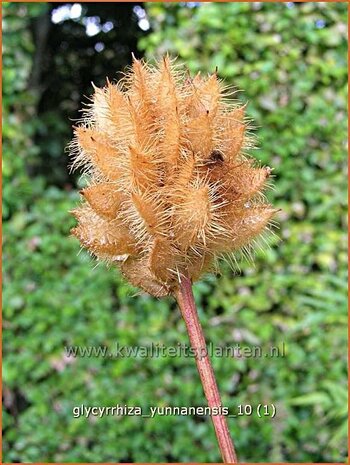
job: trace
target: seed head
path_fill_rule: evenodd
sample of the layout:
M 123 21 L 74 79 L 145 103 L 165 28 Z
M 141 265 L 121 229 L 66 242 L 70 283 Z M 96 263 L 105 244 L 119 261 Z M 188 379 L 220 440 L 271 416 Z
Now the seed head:
M 108 82 L 104 88 L 94 88 L 95 92 L 70 145 L 74 168 L 80 166 L 89 176 L 89 186 L 81 191 L 84 202 L 73 212 L 79 223 L 71 232 L 96 258 L 119 266 L 123 275 L 134 285 L 157 297 L 175 292 L 182 275 L 197 280 L 203 272 L 215 269 L 218 258 L 246 247 L 266 228 L 276 210 L 266 203 L 262 194 L 271 170 L 267 167 L 261 167 L 244 152 L 253 144 L 249 135 L 244 106 L 239 106 L 232 98 L 232 92 L 222 84 L 215 73 L 204 78 L 199 73 L 193 78 L 173 61 L 166 57 L 155 66 L 134 59 L 131 68 L 117 84 Z

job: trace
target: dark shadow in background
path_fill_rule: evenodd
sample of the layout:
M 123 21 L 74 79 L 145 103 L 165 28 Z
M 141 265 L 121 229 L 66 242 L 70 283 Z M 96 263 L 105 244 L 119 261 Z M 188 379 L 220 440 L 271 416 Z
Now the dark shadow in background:
M 144 13 L 141 3 L 50 3 L 47 11 L 32 22 L 32 30 L 35 43 L 35 53 L 32 73 L 29 85 L 39 96 L 37 110 L 38 123 L 34 141 L 41 148 L 31 175 L 43 175 L 48 183 L 69 189 L 75 180 L 75 175 L 70 175 L 67 168 L 69 162 L 67 153 L 63 152 L 72 135 L 71 127 L 81 115 L 79 111 L 82 101 L 87 102 L 87 97 L 92 94 L 92 82 L 98 86 L 104 86 L 107 77 L 111 80 L 117 78 L 117 73 L 131 63 L 132 51 L 138 58 L 142 56 L 137 49 L 137 43 L 140 36 L 148 33 L 139 26 Z

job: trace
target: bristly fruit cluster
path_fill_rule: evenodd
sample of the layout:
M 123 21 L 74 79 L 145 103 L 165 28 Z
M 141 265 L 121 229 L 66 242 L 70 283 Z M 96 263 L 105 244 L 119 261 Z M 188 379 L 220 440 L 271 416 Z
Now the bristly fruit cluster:
M 116 84 L 108 82 L 103 89 L 95 88 L 95 93 L 69 147 L 74 158 L 73 167 L 82 166 L 89 175 L 90 185 L 81 191 L 84 201 L 73 213 L 80 223 L 71 231 L 89 251 L 99 259 L 118 265 L 126 278 L 134 285 L 157 297 L 173 293 L 183 274 L 196 281 L 202 273 L 214 269 L 218 258 L 247 247 L 268 225 L 276 210 L 266 203 L 262 193 L 270 173 L 269 167 L 259 167 L 254 159 L 249 158 L 245 151 L 251 144 L 244 115 L 244 108 L 231 99 L 229 90 L 223 86 L 215 73 L 205 78 L 198 74 L 192 79 L 188 72 L 166 57 L 154 67 L 134 59 L 131 70 Z

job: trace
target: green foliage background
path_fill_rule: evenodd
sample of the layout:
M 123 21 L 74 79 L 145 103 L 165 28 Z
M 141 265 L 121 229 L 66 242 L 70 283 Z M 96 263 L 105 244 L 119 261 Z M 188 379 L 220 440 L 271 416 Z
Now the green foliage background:
M 276 189 L 267 193 L 270 200 L 283 211 L 280 217 L 280 241 L 264 254 L 258 253 L 255 266 L 243 261 L 240 275 L 225 268 L 222 277 L 208 277 L 195 286 L 195 294 L 207 339 L 215 345 L 286 346 L 285 358 L 213 358 L 213 362 L 225 405 L 233 409 L 239 404 L 275 403 L 277 410 L 275 419 L 244 416 L 228 420 L 241 462 L 342 462 L 346 456 L 346 172 L 347 24 L 346 3 L 253 3 L 213 4 L 84 4 L 80 17 L 49 25 L 54 4 L 4 4 L 3 109 L 4 163 L 3 167 L 4 265 L 3 360 L 4 394 L 4 462 L 214 462 L 220 460 L 212 427 L 209 418 L 169 416 L 146 419 L 135 417 L 73 418 L 72 407 L 78 405 L 180 406 L 205 405 L 193 358 L 66 358 L 63 351 L 66 345 L 102 346 L 162 344 L 169 346 L 188 342 L 183 323 L 172 299 L 157 300 L 133 291 L 116 272 L 94 264 L 68 232 L 75 222 L 67 212 L 78 203 L 77 178 L 68 174 L 64 147 L 71 135 L 69 118 L 75 117 L 82 95 L 91 93 L 90 80 L 102 84 L 107 74 L 110 78 L 130 60 L 130 51 L 152 58 L 168 51 L 187 64 L 192 72 L 210 72 L 218 65 L 219 75 L 243 91 L 238 97 L 249 102 L 247 114 L 254 119 L 260 148 L 254 155 L 274 168 Z M 115 25 L 113 29 L 88 38 L 84 32 L 84 18 L 95 15 Z M 46 20 L 47 48 L 41 61 L 38 49 Z M 137 27 L 145 13 L 152 29 Z M 105 45 L 100 54 L 93 48 L 97 41 Z

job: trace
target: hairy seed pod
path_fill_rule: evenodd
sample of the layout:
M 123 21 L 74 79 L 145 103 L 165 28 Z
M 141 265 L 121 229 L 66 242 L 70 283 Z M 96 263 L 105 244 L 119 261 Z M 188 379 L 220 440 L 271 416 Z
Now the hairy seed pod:
M 134 59 L 132 67 L 117 84 L 108 82 L 103 89 L 97 88 L 70 145 L 73 167 L 83 167 L 90 180 L 90 185 L 81 191 L 83 202 L 73 213 L 80 223 L 71 231 L 89 251 L 99 259 L 118 265 L 123 275 L 134 285 L 157 297 L 174 293 L 182 275 L 197 281 L 203 272 L 215 269 L 217 258 L 249 246 L 255 238 L 265 230 L 276 210 L 266 203 L 262 194 L 271 171 L 269 167 L 261 167 L 245 153 L 252 145 L 245 116 L 245 106 L 240 106 L 231 98 L 232 92 L 222 84 L 215 73 L 205 78 L 198 74 L 193 78 L 173 61 L 166 57 L 154 66 Z

